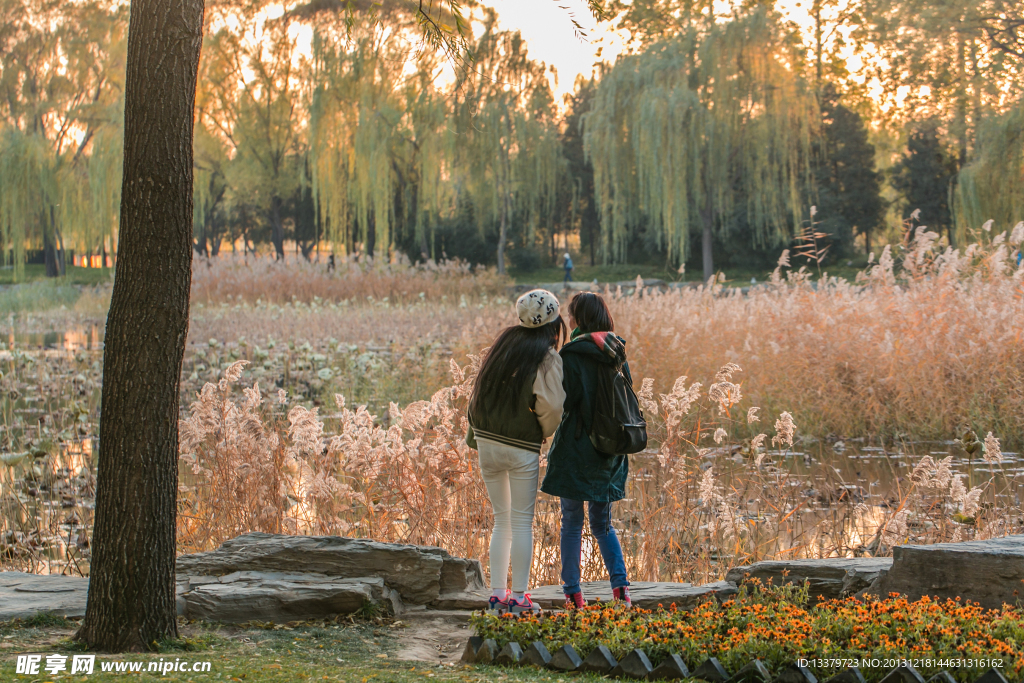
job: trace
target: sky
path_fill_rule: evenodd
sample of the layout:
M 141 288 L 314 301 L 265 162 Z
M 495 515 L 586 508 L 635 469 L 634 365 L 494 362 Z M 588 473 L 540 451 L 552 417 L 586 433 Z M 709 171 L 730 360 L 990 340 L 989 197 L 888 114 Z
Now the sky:
M 500 28 L 507 30 L 519 30 L 527 43 L 529 56 L 557 69 L 557 83 L 553 83 L 556 100 L 560 101 L 563 94 L 571 92 L 577 75 L 590 76 L 597 58 L 596 49 L 602 47 L 602 59 L 612 61 L 621 48 L 621 39 L 602 28 L 594 30 L 597 23 L 591 14 L 584 0 L 483 0 L 497 11 Z M 785 15 L 809 32 L 813 26 L 809 12 L 810 0 L 776 0 L 776 7 Z M 570 14 L 584 27 L 589 36 L 582 40 L 575 34 Z
M 500 28 L 507 30 L 519 30 L 528 45 L 528 52 L 531 57 L 557 69 L 557 83 L 554 88 L 557 101 L 563 94 L 571 92 L 577 75 L 589 76 L 597 59 L 596 54 L 597 45 L 594 41 L 601 38 L 604 49 L 602 56 L 606 59 L 616 53 L 613 37 L 602 32 L 595 33 L 596 22 L 584 0 L 484 0 L 497 11 Z M 571 19 L 573 16 L 588 34 L 588 39 L 582 39 L 576 35 Z

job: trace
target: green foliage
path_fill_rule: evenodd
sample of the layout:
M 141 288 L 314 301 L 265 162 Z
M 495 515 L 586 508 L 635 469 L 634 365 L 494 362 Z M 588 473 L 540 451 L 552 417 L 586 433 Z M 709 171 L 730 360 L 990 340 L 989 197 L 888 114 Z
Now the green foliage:
M 992 218 L 999 226 L 1010 227 L 1024 217 L 1024 185 L 1021 181 L 1024 176 L 1024 98 L 1012 110 L 1001 116 L 992 118 L 984 122 L 979 133 L 977 155 L 960 173 L 957 187 L 958 219 L 963 221 L 962 229 L 976 228 Z
M 809 179 L 810 144 L 818 123 L 817 105 L 799 73 L 802 54 L 777 15 L 762 9 L 721 24 L 693 27 L 639 54 L 621 58 L 601 79 L 591 111 L 585 117 L 585 146 L 594 168 L 595 192 L 601 215 L 604 258 L 622 260 L 637 229 L 648 223 L 671 262 L 685 259 L 690 234 L 697 229 L 708 235 L 723 232 L 735 206 L 742 202 L 754 245 L 762 247 L 784 243 L 798 224 Z
M 909 217 L 911 213 L 918 211 L 917 220 L 939 232 L 952 230 L 953 223 L 949 203 L 949 199 L 956 172 L 956 161 L 947 151 L 939 135 L 937 123 L 933 121 L 922 124 L 910 134 L 905 155 L 892 169 L 892 185 L 901 192 L 906 202 L 904 217 Z
M 834 84 L 827 84 L 822 90 L 820 98 L 823 120 L 821 146 L 814 167 L 818 229 L 828 234 L 833 245 L 833 255 L 847 255 L 851 249 L 854 233 L 866 235 L 867 251 L 870 251 L 871 235 L 883 222 L 885 207 L 880 191 L 880 175 L 874 170 L 875 148 L 868 140 L 868 132 L 861 116 L 843 104 Z
M 99 250 L 105 238 L 114 238 L 121 172 L 121 100 L 128 7 L 102 1 L 69 4 L 50 1 L 4 0 L 0 4 L 0 180 L 0 249 L 12 255 L 17 276 L 21 276 L 27 242 L 45 247 L 49 266 L 55 267 L 53 253 L 74 247 L 79 253 Z M 63 271 L 48 268 L 49 275 Z

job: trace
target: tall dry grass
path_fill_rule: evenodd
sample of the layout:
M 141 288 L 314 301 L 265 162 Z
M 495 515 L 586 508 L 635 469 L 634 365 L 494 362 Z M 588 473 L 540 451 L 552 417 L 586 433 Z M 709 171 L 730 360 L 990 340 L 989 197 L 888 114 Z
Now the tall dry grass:
M 628 340 L 631 363 L 664 390 L 677 375 L 707 377 L 724 364 L 743 358 L 744 390 L 759 406 L 789 409 L 806 433 L 872 437 L 949 439 L 956 425 L 967 421 L 1004 435 L 1016 446 L 1024 433 L 1024 394 L 1022 269 L 1017 268 L 1005 241 L 998 236 L 988 246 L 970 245 L 964 251 L 936 248 L 937 234 L 920 229 L 909 248 L 896 255 L 887 247 L 878 262 L 853 283 L 832 278 L 813 284 L 798 271 L 783 277 L 778 269 L 772 282 L 744 294 L 717 286 L 663 293 L 646 291 L 641 299 L 612 297 L 618 332 Z
M 233 300 L 276 302 L 302 301 L 381 300 L 404 302 L 422 299 L 439 300 L 445 298 L 475 297 L 481 294 L 497 294 L 511 282 L 491 268 L 475 267 L 457 260 L 412 264 L 401 254 L 391 264 L 355 256 L 338 258 L 331 269 L 326 261 L 313 263 L 298 259 L 291 261 L 279 261 L 269 257 L 222 255 L 215 258 L 196 258 L 193 265 L 192 300 L 202 302 Z
M 802 272 L 780 265 L 770 282 L 744 295 L 719 285 L 668 291 L 606 292 L 623 335 L 651 422 L 653 451 L 632 458 L 627 498 L 614 507 L 633 578 L 700 581 L 719 578 L 729 566 L 764 558 L 886 554 L 894 543 L 983 538 L 1020 530 L 1019 479 L 998 464 L 1000 444 L 1021 444 L 1022 272 L 1004 235 L 961 251 L 938 248 L 934 233 L 918 231 L 907 249 L 890 249 L 855 283 L 825 279 L 814 285 Z M 490 514 L 474 453 L 463 444 L 465 398 L 475 369 L 473 357 L 512 316 L 510 301 L 499 295 L 426 295 L 406 301 L 317 299 L 276 302 L 247 298 L 196 305 L 183 382 L 191 410 L 182 422 L 181 551 L 205 549 L 247 530 L 335 533 L 443 546 L 455 554 L 486 559 Z M 45 496 L 67 496 L 84 511 L 93 462 L 68 468 L 57 449 L 0 469 L 2 564 L 25 567 L 88 559 L 87 519 L 69 524 L 28 499 L 27 489 L 48 478 Z M 72 429 L 81 436 L 96 420 L 100 365 L 84 355 L 45 365 L 15 351 L 4 368 L 7 399 L 3 450 L 14 459 L 41 438 L 50 422 L 24 412 L 30 400 L 54 416 L 54 435 Z M 809 450 L 799 435 L 885 437 L 891 486 L 872 486 L 876 473 L 842 478 L 842 449 Z M 541 495 L 537 506 L 535 582 L 558 582 L 558 501 Z M 902 439 L 963 436 L 962 424 L 974 427 L 973 460 L 989 459 L 983 474 L 940 456 L 915 456 Z M 252 362 L 244 376 L 272 396 L 236 390 L 240 359 Z M 603 573 L 593 544 L 586 548 L 584 574 L 592 579 Z M 1018 247 L 1024 227 L 1008 241 Z M 980 434 L 990 446 L 982 455 Z

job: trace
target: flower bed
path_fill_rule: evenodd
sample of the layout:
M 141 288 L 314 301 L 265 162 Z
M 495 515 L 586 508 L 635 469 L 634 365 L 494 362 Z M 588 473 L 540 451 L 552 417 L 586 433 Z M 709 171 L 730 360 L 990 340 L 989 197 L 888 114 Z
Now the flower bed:
M 909 660 L 925 679 L 946 669 L 959 681 L 973 681 L 990 668 L 995 668 L 1011 681 L 1019 680 L 1024 666 L 1024 609 L 1006 606 L 999 610 L 986 610 L 973 603 L 950 600 L 940 602 L 926 598 L 913 602 L 894 594 L 882 601 L 863 601 L 853 598 L 820 602 L 810 607 L 806 588 L 753 585 L 724 603 L 706 602 L 689 611 L 668 609 L 628 611 L 616 605 L 595 604 L 583 610 L 525 617 L 474 615 L 472 622 L 478 637 L 495 639 L 498 649 L 513 641 L 524 645 L 541 640 L 551 652 L 568 644 L 582 656 L 605 644 L 619 660 L 636 648 L 644 652 L 655 665 L 672 654 L 678 654 L 692 670 L 709 657 L 715 657 L 732 673 L 758 658 L 774 676 L 800 659 L 823 682 L 852 664 L 866 663 L 859 668 L 869 682 L 881 680 L 893 667 L 893 660 Z

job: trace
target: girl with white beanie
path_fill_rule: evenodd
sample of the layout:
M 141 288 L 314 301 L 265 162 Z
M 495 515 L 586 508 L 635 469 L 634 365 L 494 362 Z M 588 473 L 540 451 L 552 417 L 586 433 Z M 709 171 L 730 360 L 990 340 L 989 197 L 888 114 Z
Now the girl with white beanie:
M 554 433 L 561 420 L 565 395 L 562 384 L 562 361 L 557 351 L 566 336 L 566 326 L 559 314 L 559 302 L 551 292 L 537 289 L 526 293 L 517 300 L 516 308 L 519 324 L 501 331 L 483 358 L 470 400 L 467 444 L 479 451 L 480 467 L 494 513 L 494 526 L 490 543 L 490 576 L 492 592 L 488 608 L 495 613 L 538 610 L 527 592 L 532 561 L 534 511 L 538 488 L 539 456 L 542 443 Z M 507 580 L 510 562 L 512 573 L 512 589 L 508 591 Z

